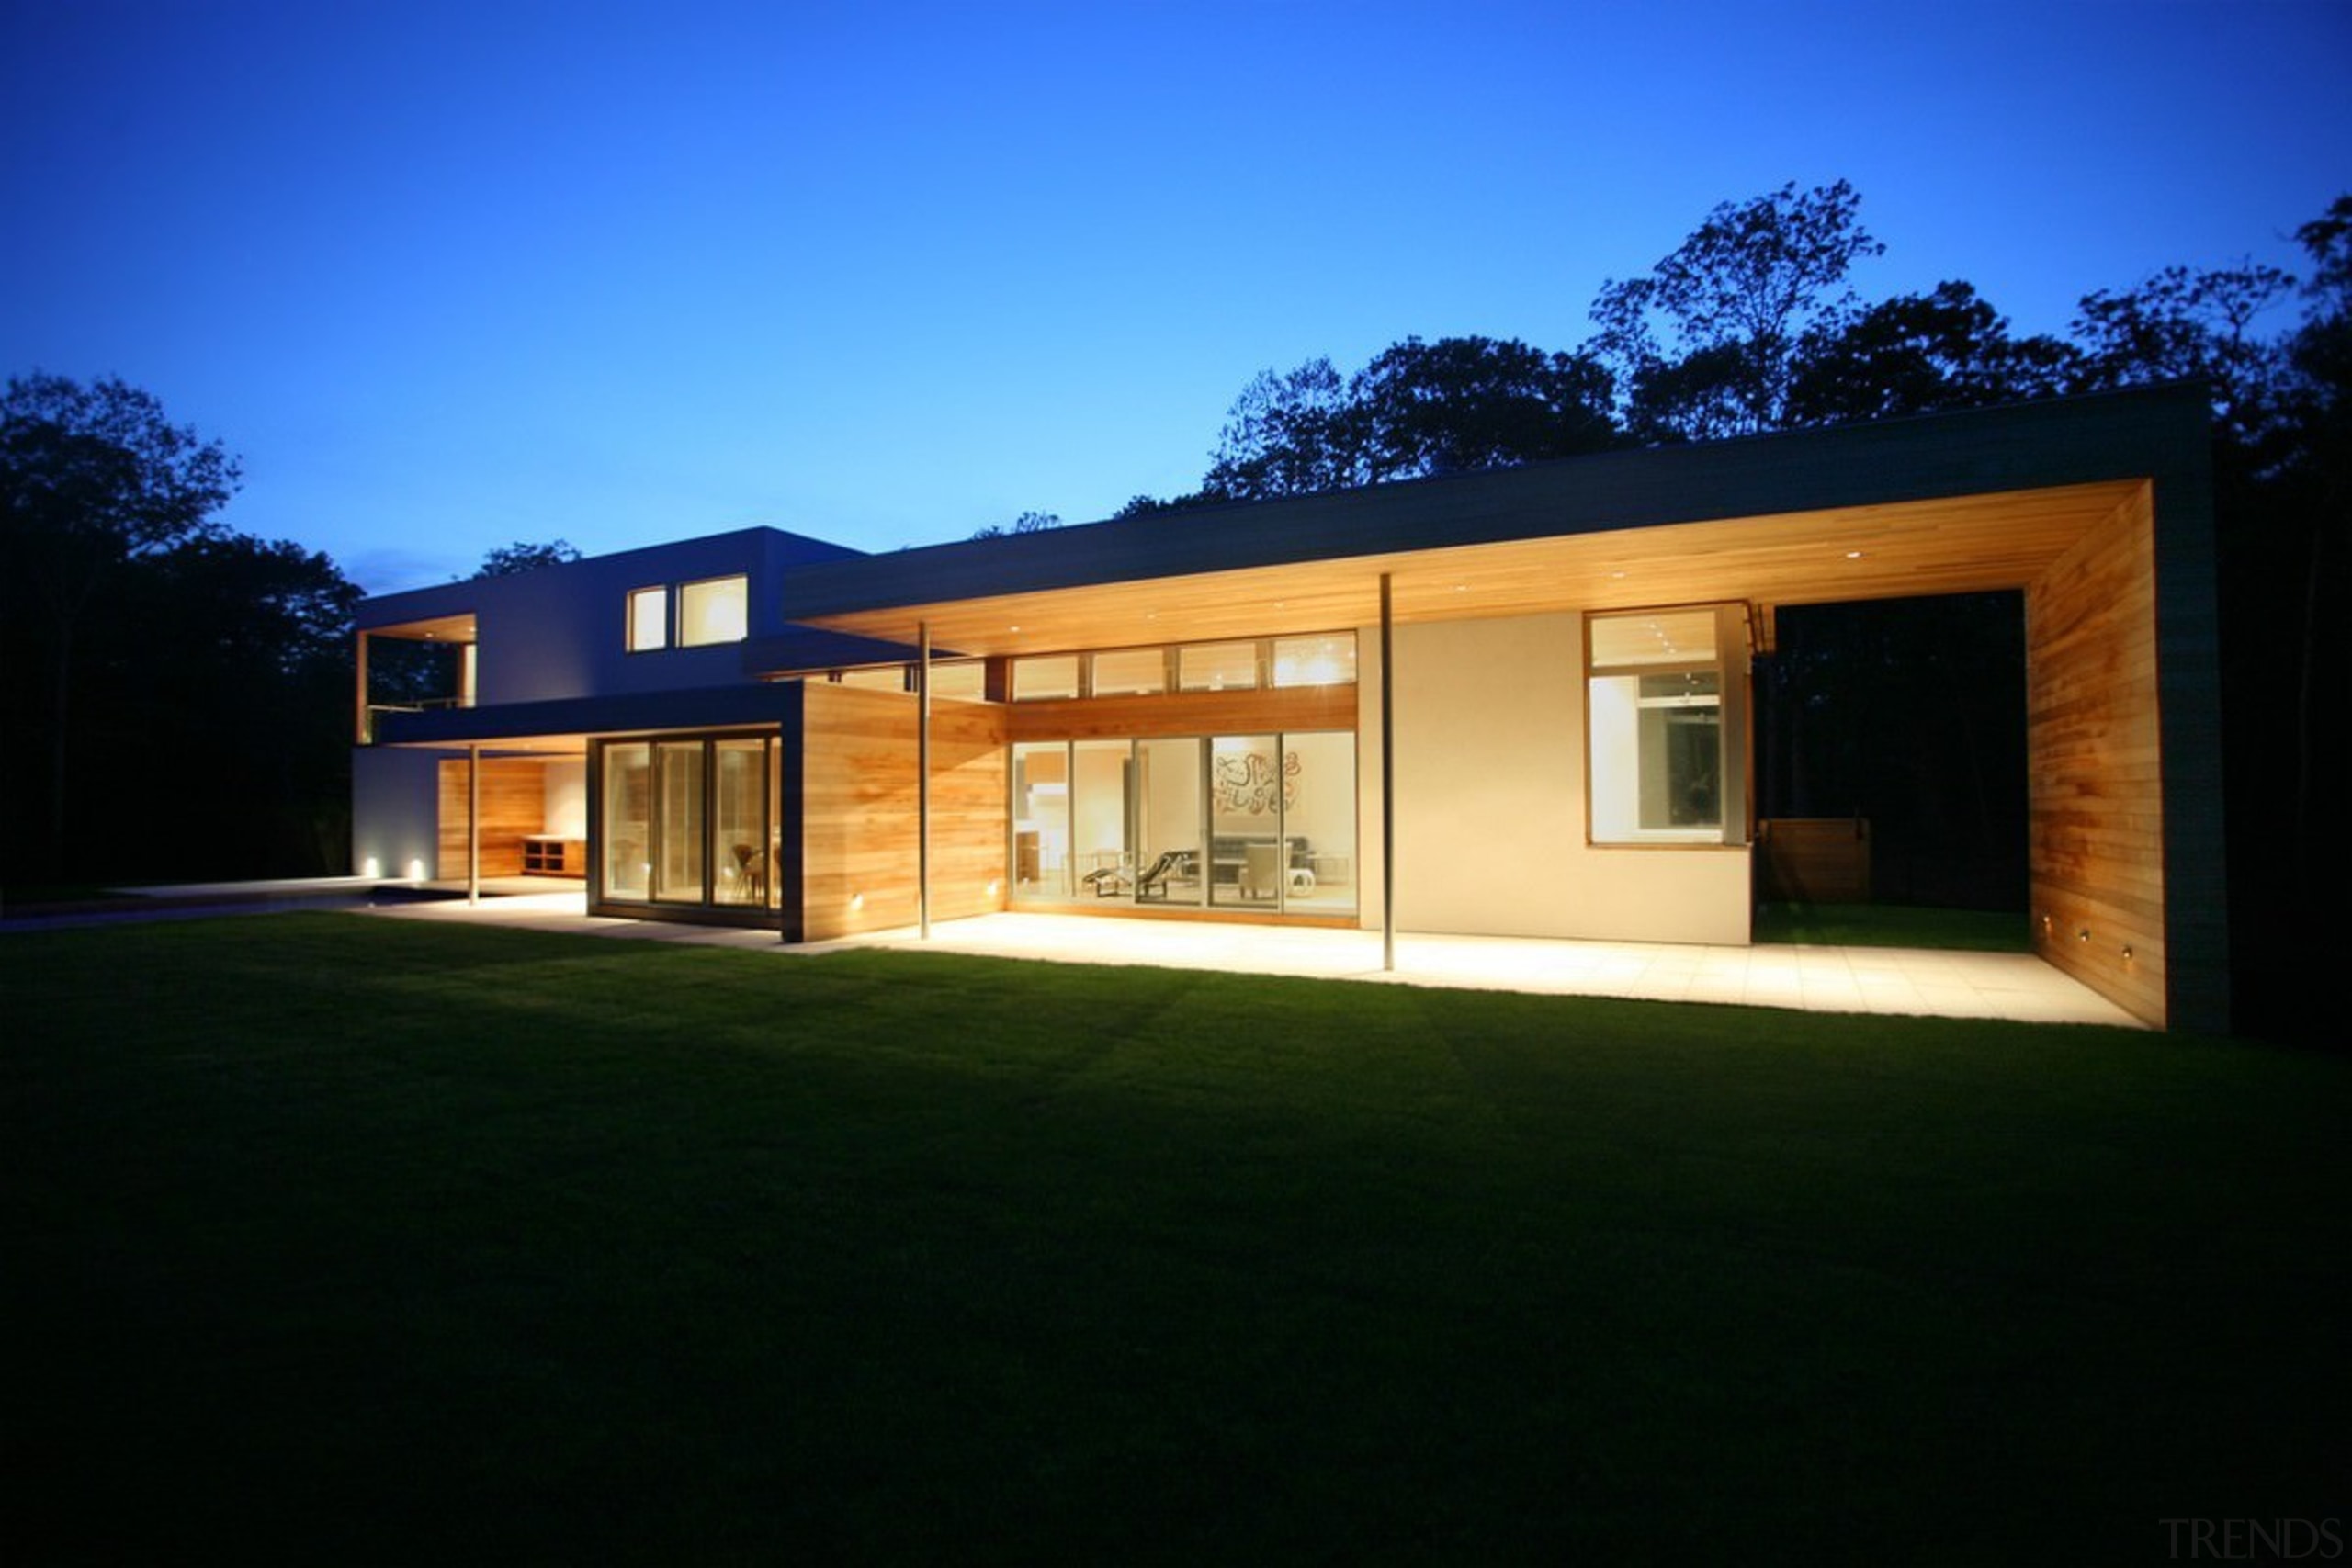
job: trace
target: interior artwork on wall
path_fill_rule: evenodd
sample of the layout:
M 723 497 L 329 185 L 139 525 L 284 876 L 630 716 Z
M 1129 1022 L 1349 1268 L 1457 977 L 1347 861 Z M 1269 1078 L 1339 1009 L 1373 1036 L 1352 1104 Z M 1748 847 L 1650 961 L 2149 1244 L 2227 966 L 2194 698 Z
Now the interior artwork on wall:
M 1281 805 L 1286 809 L 1295 806 L 1301 764 L 1299 754 L 1295 750 L 1283 753 L 1279 779 L 1270 757 L 1262 752 L 1219 752 L 1212 757 L 1214 807 L 1221 814 L 1272 816 L 1279 788 Z

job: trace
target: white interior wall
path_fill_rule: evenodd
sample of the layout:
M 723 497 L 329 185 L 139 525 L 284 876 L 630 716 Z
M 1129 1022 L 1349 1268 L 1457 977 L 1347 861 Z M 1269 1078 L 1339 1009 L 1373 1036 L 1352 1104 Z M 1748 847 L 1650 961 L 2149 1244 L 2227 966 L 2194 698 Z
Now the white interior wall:
M 542 830 L 549 835 L 569 839 L 586 839 L 587 806 L 585 760 L 558 758 L 546 762 L 543 772 L 544 811 Z
M 1073 798 L 1073 849 L 1080 855 L 1114 855 L 1125 850 L 1126 818 L 1125 777 L 1128 757 L 1128 742 L 1080 742 L 1075 748 L 1075 789 Z
M 1353 818 L 1357 798 L 1355 737 L 1345 733 L 1294 733 L 1285 737 L 1284 747 L 1300 759 L 1295 797 L 1284 818 L 1287 835 L 1306 839 L 1310 850 L 1326 855 L 1351 856 L 1357 834 Z

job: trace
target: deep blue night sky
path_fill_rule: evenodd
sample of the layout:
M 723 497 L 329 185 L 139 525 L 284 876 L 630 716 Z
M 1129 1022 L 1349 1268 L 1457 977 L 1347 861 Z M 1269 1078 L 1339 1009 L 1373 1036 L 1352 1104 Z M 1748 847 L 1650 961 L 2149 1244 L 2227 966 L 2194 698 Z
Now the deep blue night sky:
M 1847 177 L 1889 253 L 1856 280 L 1871 297 L 1966 277 L 2027 331 L 2064 331 L 2077 296 L 2176 263 L 2294 262 L 2290 233 L 2352 184 L 2352 5 L 2180 0 L 2009 5 L 1544 5 L 744 6 L 189 4 L 0 0 L 0 188 L 12 230 L 0 259 L 0 373 L 120 374 L 245 458 L 233 526 L 325 549 L 372 591 L 460 575 L 492 545 L 561 536 L 594 552 L 763 522 L 876 549 L 944 540 L 1034 507 L 1078 522 L 1196 485 L 1227 406 L 1253 372 L 1328 353 L 1346 369 L 1403 335 L 1480 333 L 1574 347 L 1602 279 L 1645 271 L 1719 201 Z

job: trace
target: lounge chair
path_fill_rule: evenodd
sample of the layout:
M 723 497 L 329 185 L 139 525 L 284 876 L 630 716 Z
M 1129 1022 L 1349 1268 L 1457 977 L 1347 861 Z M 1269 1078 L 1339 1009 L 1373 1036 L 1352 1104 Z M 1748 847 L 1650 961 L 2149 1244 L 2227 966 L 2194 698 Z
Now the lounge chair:
M 1167 901 L 1169 881 L 1188 863 L 1190 852 L 1172 850 L 1164 852 L 1136 879 L 1135 895 L 1136 901 Z

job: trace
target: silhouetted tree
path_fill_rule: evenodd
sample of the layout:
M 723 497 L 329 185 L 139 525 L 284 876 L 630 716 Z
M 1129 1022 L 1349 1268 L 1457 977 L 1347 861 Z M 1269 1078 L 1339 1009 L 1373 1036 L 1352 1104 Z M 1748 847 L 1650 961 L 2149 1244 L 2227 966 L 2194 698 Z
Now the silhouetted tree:
M 977 540 L 1042 532 L 1057 528 L 1062 525 L 1058 514 L 1030 510 L 1023 512 L 1009 525 L 989 525 L 973 531 L 969 537 Z
M 1223 500 L 1250 500 L 1312 493 L 1351 487 L 1370 480 L 1363 422 L 1341 376 L 1328 357 L 1317 356 L 1285 373 L 1263 370 L 1246 386 L 1230 408 L 1202 486 L 1204 492 Z
M 1350 401 L 1358 412 L 1364 460 L 1374 481 L 1493 468 L 1601 449 L 1615 444 L 1609 372 L 1590 356 L 1546 353 L 1517 340 L 1469 336 L 1424 341 L 1413 336 L 1385 349 L 1350 381 Z
M 2256 333 L 2256 321 L 2292 298 L 2296 280 L 2280 268 L 2248 262 L 2224 268 L 2166 267 L 2128 292 L 2096 291 L 2082 298 L 2073 329 L 2084 357 L 2083 387 L 2102 388 L 2186 378 L 2203 379 L 2210 387 L 2222 437 L 2258 462 L 2281 412 L 2287 361 L 2282 340 Z
M 1599 330 L 1591 349 L 1617 376 L 1628 432 L 1640 441 L 1702 439 L 1782 428 L 1801 344 L 1810 336 L 1837 333 L 1859 310 L 1846 281 L 1854 263 L 1885 248 L 1860 226 L 1860 196 L 1844 180 L 1800 193 L 1792 182 L 1767 196 L 1714 208 L 1697 230 L 1642 277 L 1605 282 L 1590 311 Z
M 579 560 L 582 553 L 567 540 L 559 538 L 546 543 L 518 542 L 492 548 L 485 553 L 481 564 L 471 576 L 476 580 L 503 576 Z
M 1614 443 L 1608 371 L 1589 356 L 1543 352 L 1519 341 L 1467 336 L 1396 342 L 1344 380 L 1328 358 L 1310 360 L 1287 374 L 1262 372 L 1245 388 L 1229 412 L 1202 489 L 1206 495 L 1232 501 L 1302 494 L 1451 472 L 1493 468 L 1605 447 Z
M 1218 499 L 1201 491 L 1195 491 L 1188 494 L 1166 499 L 1158 498 L 1140 492 L 1133 496 L 1113 514 L 1113 521 L 1161 515 L 1215 502 Z
M 153 824 L 165 829 L 136 849 L 134 873 L 151 876 L 237 876 L 341 870 L 347 856 L 353 611 L 361 594 L 328 557 L 294 544 L 229 533 L 197 539 L 135 563 L 125 585 L 125 608 L 135 616 L 137 660 L 122 676 L 107 709 L 129 716 L 139 734 L 103 737 L 97 755 L 116 759 L 94 779 L 93 800 L 104 819 Z M 85 863 L 113 858 L 114 845 L 85 843 Z
M 60 873 L 71 827 L 67 804 L 76 795 L 72 762 L 85 680 L 81 665 L 92 620 L 116 611 L 121 578 L 131 563 L 219 532 L 213 515 L 238 488 L 239 466 L 220 446 L 170 422 L 154 396 L 111 377 L 89 384 L 37 371 L 10 380 L 0 399 L 0 519 L 6 532 L 0 580 L 11 630 L 6 711 L 11 736 L 31 739 L 31 745 L 11 744 L 11 752 L 38 751 L 47 763 L 38 775 L 15 768 L 13 797 L 40 801 L 38 810 L 9 812 L 17 861 L 48 876 Z M 24 842 L 26 827 L 38 824 L 34 842 Z
M 1821 425 L 2024 400 L 2065 391 L 2084 378 L 2083 356 L 2070 344 L 2049 336 L 2012 337 L 2007 321 L 1966 282 L 1946 281 L 1928 292 L 1887 299 L 1829 330 L 1810 333 L 1799 348 L 1784 413 L 1792 426 Z

